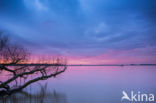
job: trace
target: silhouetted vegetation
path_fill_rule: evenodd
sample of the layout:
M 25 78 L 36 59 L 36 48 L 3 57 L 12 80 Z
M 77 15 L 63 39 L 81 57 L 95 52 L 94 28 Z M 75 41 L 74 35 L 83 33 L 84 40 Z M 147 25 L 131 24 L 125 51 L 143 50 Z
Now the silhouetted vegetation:
M 19 64 L 27 62 L 29 59 L 30 53 L 23 47 L 9 42 L 9 38 L 1 32 L 0 35 L 0 62 L 1 60 L 2 64 L 0 64 L 0 75 L 4 74 L 9 75 L 7 79 L 3 80 L 0 80 L 0 95 L 9 95 L 18 91 L 20 91 L 24 88 L 31 84 L 40 80 L 45 80 L 52 77 L 55 77 L 65 71 L 67 67 L 66 66 L 66 60 L 60 59 L 61 58 L 56 58 L 53 62 L 54 65 L 53 66 L 43 65 L 36 65 L 30 66 L 32 65 L 24 65 L 20 66 L 16 65 Z
M 67 103 L 66 95 L 61 93 L 57 93 L 54 89 L 54 91 L 51 91 L 47 90 L 47 84 L 43 86 L 40 86 L 40 90 L 35 93 L 31 93 L 31 90 L 30 93 L 25 91 L 21 91 L 10 96 L 2 97 L 0 97 L 0 103 Z

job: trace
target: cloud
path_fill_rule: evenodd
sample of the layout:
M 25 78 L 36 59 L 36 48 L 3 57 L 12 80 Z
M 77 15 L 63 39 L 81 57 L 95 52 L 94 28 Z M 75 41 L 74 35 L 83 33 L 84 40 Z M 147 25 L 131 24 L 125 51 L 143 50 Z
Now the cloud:
M 149 50 L 150 51 L 154 50 L 156 42 L 155 41 L 156 34 L 155 29 L 156 29 L 155 20 L 155 4 L 156 4 L 154 0 L 149 1 L 145 0 L 116 0 L 118 1 L 110 0 L 48 0 L 14 0 L 14 2 L 9 3 L 9 0 L 1 0 L 0 3 L 3 6 L 0 6 L 0 11 L 2 12 L 0 15 L 0 28 L 9 31 L 14 39 L 33 50 L 34 52 L 43 53 L 51 53 L 63 55 L 68 56 L 72 55 L 73 56 L 91 57 L 106 54 L 110 51 L 125 51 L 146 48 L 148 52 L 148 48 L 154 48 Z M 128 51 L 123 53 L 126 55 L 129 55 Z M 150 55 L 144 54 L 148 57 Z M 139 55 L 137 52 L 135 55 Z
M 24 3 L 27 8 L 31 10 L 45 11 L 49 10 L 48 9 L 41 1 L 42 0 L 24 0 Z

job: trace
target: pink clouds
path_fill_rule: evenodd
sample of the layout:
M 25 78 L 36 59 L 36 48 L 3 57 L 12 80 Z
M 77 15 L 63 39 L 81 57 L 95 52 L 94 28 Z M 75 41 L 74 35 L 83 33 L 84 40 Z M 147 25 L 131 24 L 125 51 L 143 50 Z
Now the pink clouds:
M 60 58 L 67 59 L 67 63 L 70 64 L 96 64 L 94 65 L 99 64 L 152 64 L 156 63 L 156 60 L 155 49 L 151 48 L 147 47 L 149 48 L 142 48 L 126 50 L 112 50 L 99 54 L 98 54 L 95 56 L 89 56 L 75 55 L 71 54 L 65 55 L 58 55 L 54 53 L 50 53 L 46 54 L 47 53 L 42 54 L 34 55 L 30 58 L 29 63 L 52 63 L 54 59 L 58 57 Z
M 155 50 L 149 50 L 152 48 L 144 48 L 142 49 L 125 50 L 122 50 L 110 51 L 106 53 L 95 56 L 87 57 L 79 56 L 75 56 L 77 57 L 73 56 L 67 57 L 67 59 L 70 65 L 71 64 L 139 64 L 143 63 L 148 64 L 152 63 L 156 63 L 156 56 L 154 55 L 155 51 L 154 53 Z

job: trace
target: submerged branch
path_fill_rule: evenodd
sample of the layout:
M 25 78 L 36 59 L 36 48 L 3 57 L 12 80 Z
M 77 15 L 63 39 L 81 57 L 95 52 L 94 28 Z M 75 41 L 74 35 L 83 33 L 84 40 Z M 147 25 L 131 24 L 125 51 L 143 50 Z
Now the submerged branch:
M 52 77 L 55 77 L 65 71 L 67 67 L 65 65 L 62 70 L 62 67 L 60 68 L 61 70 L 58 70 L 59 67 L 56 68 L 57 71 L 54 72 L 49 74 L 47 73 L 43 74 L 41 73 L 39 77 L 35 77 L 35 78 L 29 80 L 22 85 L 15 88 L 11 88 L 8 84 L 13 81 L 16 80 L 17 80 L 18 77 L 21 77 L 25 75 L 31 75 L 35 73 L 36 72 L 42 72 L 44 71 L 42 70 L 46 70 L 44 72 L 47 72 L 46 69 L 48 68 L 47 66 L 45 67 L 33 70 L 29 72 L 24 72 L 24 73 L 13 76 L 12 78 L 4 82 L 1 82 L 0 87 L 1 88 L 2 88 L 4 89 L 0 91 L 0 94 L 3 95 L 9 95 L 15 92 L 20 91 L 31 84 L 41 80 L 45 80 Z M 55 69 L 54 67 L 51 69 Z
M 45 80 L 51 77 L 54 77 L 59 74 L 65 71 L 67 67 L 66 66 L 66 60 L 65 60 L 61 58 L 56 58 L 51 61 L 53 61 L 53 65 L 49 65 L 45 63 L 44 58 L 42 59 L 46 65 L 42 64 L 43 62 L 39 65 L 25 65 L 22 63 L 27 63 L 30 58 L 28 58 L 30 54 L 27 50 L 21 46 L 16 44 L 10 43 L 8 37 L 3 35 L 2 31 L 1 33 L 0 31 L 0 63 L 1 61 L 0 68 L 0 75 L 4 73 L 3 72 L 12 76 L 5 80 L 0 80 L 0 95 L 9 95 L 17 91 L 21 90 L 31 84 L 40 80 Z

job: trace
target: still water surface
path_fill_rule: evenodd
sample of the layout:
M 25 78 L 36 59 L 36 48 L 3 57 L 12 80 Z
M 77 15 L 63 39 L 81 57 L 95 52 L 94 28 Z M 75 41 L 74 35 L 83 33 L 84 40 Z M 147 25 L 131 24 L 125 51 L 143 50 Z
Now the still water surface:
M 63 73 L 55 78 L 51 78 L 45 81 L 42 81 L 34 84 L 28 87 L 22 92 L 18 93 L 6 98 L 2 98 L 0 99 L 0 103 L 131 103 L 127 101 L 121 101 L 122 93 L 123 90 L 129 93 L 133 91 L 137 93 L 139 91 L 142 93 L 152 93 L 156 95 L 156 66 L 89 66 L 76 66 L 74 67 L 68 67 L 68 69 Z

